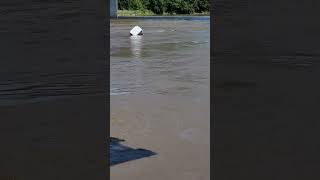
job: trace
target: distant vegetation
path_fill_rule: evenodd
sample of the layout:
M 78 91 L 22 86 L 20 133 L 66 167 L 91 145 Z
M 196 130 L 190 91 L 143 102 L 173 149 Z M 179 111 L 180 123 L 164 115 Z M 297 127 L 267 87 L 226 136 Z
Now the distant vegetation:
M 127 12 L 130 11 L 134 12 L 138 12 L 138 14 L 152 15 L 155 14 L 159 15 L 170 14 L 208 14 L 208 13 L 210 9 L 210 4 L 209 0 L 119 0 L 118 2 L 118 6 L 119 10 L 123 10 Z

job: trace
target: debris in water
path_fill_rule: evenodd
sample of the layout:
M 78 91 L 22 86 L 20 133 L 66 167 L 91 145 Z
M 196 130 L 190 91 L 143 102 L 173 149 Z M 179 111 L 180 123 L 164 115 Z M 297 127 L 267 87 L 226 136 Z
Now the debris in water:
M 130 31 L 130 35 L 132 36 L 143 35 L 143 31 L 142 28 L 138 27 L 140 26 L 136 26 Z

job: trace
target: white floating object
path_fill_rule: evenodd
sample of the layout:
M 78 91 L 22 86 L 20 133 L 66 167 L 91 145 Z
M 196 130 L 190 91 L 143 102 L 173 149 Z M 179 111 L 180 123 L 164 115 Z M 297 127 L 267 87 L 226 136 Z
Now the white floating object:
M 130 31 L 130 35 L 135 36 L 139 35 L 143 35 L 143 31 L 142 28 L 138 27 L 140 26 L 136 26 Z

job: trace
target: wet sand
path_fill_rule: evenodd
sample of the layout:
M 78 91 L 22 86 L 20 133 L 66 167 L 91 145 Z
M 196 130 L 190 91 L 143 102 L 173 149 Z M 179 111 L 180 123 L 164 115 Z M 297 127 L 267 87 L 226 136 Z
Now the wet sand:
M 155 155 L 118 164 L 111 167 L 111 180 L 135 179 L 144 180 L 175 180 L 179 179 L 188 180 L 210 180 L 210 131 L 209 72 L 209 21 L 204 21 L 146 20 L 118 20 L 111 23 L 111 126 L 110 130 L 111 136 L 125 140 L 122 144 L 132 148 L 142 148 L 154 152 Z M 145 30 L 142 39 L 129 39 L 127 29 L 134 24 L 140 24 Z

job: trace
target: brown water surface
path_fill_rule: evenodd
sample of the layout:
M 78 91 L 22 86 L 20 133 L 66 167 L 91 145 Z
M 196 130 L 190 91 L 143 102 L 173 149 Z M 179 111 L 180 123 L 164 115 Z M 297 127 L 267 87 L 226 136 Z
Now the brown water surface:
M 131 147 L 142 148 L 156 152 L 155 156 L 127 162 L 111 167 L 111 180 L 129 179 L 176 180 L 180 179 L 187 180 L 208 180 L 210 172 L 210 153 L 209 149 L 210 131 L 209 96 L 210 76 L 210 31 L 209 20 L 155 20 L 120 19 L 111 21 L 111 53 L 111 136 L 125 140 L 125 144 Z M 129 37 L 129 30 L 137 24 L 144 29 L 144 35 L 139 37 Z

